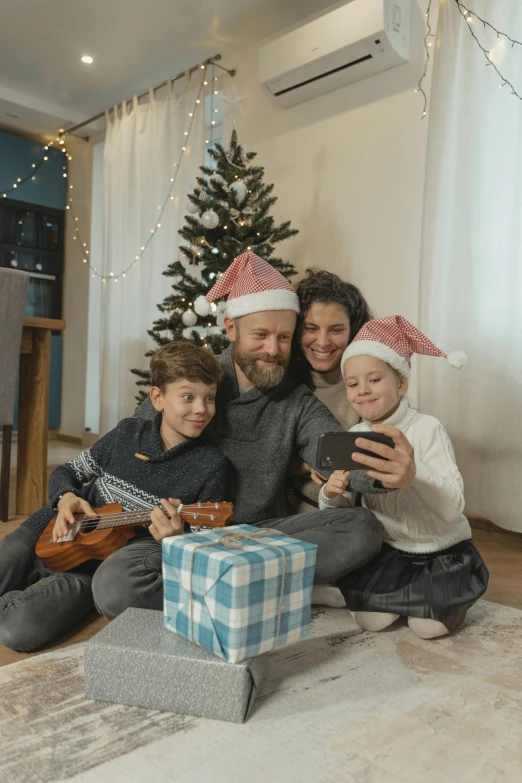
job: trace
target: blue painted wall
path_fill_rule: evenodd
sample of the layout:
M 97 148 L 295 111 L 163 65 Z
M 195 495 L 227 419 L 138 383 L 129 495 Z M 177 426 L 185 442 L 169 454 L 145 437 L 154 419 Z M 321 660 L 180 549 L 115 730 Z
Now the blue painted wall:
M 66 156 L 58 149 L 43 150 L 45 145 L 4 132 L 0 132 L 0 199 L 6 190 L 8 198 L 41 206 L 64 210 L 66 203 L 67 179 L 63 177 L 63 167 L 66 163 Z M 51 376 L 49 418 L 49 429 L 58 429 L 60 424 L 62 362 L 62 336 L 57 334 L 52 336 L 51 347 Z M 48 158 L 34 174 L 35 180 L 30 179 L 22 184 L 18 184 L 17 189 L 10 189 L 19 177 L 24 179 L 31 172 L 33 163 L 39 164 L 45 154 Z M 15 418 L 15 428 L 17 423 L 17 418 Z
M 66 163 L 66 156 L 60 150 L 51 148 L 44 152 L 45 145 L 4 132 L 0 132 L 0 195 L 9 190 L 7 194 L 9 198 L 58 209 L 65 210 L 66 198 L 67 179 L 63 177 L 63 167 Z M 19 177 L 24 179 L 31 171 L 32 163 L 38 164 L 45 154 L 48 158 L 35 173 L 35 181 L 30 179 L 13 190 L 10 190 Z

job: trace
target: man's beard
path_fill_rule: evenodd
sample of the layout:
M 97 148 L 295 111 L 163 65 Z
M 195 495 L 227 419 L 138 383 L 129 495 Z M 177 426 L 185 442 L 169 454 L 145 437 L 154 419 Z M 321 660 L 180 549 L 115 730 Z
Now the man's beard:
M 239 342 L 234 342 L 234 360 L 243 372 L 249 381 L 259 388 L 266 389 L 274 388 L 280 384 L 286 372 L 290 358 L 286 359 L 280 355 L 272 356 L 265 353 L 256 353 L 244 351 L 241 348 Z M 258 360 L 278 363 L 274 366 L 270 367 L 261 367 L 256 364 Z

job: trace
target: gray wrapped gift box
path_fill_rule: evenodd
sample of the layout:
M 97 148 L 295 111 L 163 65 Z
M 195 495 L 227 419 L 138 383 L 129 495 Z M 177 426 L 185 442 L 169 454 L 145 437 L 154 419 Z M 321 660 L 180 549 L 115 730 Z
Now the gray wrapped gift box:
M 263 673 L 264 663 L 262 657 L 239 663 L 229 663 L 164 628 L 162 611 L 129 608 L 85 644 L 85 698 L 234 722 L 244 722 L 251 712 Z

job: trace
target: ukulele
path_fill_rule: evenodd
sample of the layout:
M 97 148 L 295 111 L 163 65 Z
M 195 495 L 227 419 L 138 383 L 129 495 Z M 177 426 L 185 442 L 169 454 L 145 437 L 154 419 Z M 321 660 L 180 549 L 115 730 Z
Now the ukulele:
M 75 522 L 70 527 L 69 533 L 54 543 L 51 539 L 56 517 L 52 519 L 41 535 L 36 546 L 36 554 L 53 570 L 59 572 L 67 571 L 89 560 L 103 560 L 126 544 L 134 535 L 133 527 L 149 523 L 151 509 L 124 512 L 120 504 L 115 503 L 92 509 L 98 514 L 98 518 L 90 518 L 83 514 L 74 514 Z M 229 524 L 233 514 L 233 504 L 228 502 L 203 502 L 179 507 L 181 520 L 194 526 L 221 528 Z

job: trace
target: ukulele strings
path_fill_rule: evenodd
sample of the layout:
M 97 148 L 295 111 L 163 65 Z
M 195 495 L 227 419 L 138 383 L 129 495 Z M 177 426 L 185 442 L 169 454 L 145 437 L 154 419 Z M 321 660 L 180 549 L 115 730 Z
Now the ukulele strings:
M 118 526 L 122 526 L 125 524 L 132 524 L 135 518 L 144 522 L 136 521 L 137 525 L 142 524 L 146 524 L 150 519 L 144 516 L 148 513 L 145 509 L 143 511 L 121 512 L 113 514 L 101 515 L 95 518 L 83 518 L 77 531 L 89 529 L 89 525 L 98 530 Z M 205 519 L 211 519 L 216 516 L 215 514 L 204 513 L 205 509 L 195 505 L 191 506 L 183 506 L 182 516 L 187 508 L 190 511 L 194 510 L 192 520 L 184 520 L 188 522 L 193 522 L 200 518 Z M 119 522 L 119 525 L 114 525 L 114 522 Z M 126 521 L 132 517 L 132 521 Z

